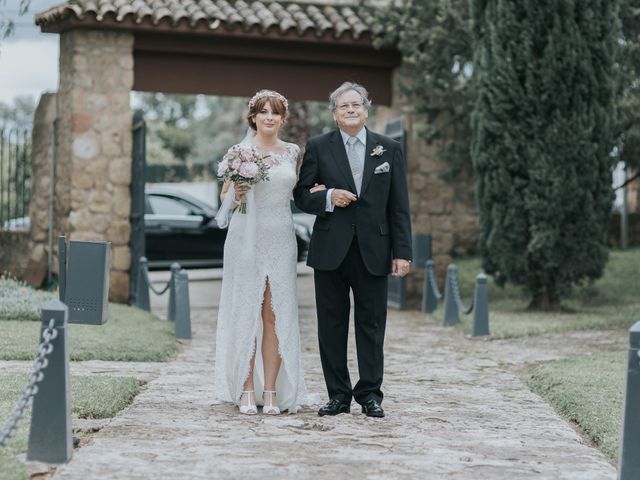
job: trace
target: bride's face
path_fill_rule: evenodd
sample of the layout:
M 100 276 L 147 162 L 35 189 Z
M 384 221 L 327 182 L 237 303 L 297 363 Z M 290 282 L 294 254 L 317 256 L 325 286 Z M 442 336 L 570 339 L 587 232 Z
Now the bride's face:
M 281 115 L 273 110 L 270 102 L 266 102 L 264 106 L 255 116 L 255 120 L 257 133 L 269 136 L 273 135 L 277 135 L 279 130 L 283 124 L 283 120 Z

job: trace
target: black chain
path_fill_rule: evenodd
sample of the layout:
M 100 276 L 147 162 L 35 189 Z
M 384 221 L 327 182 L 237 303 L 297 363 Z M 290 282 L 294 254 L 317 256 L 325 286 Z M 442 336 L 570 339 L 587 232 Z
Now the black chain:
M 452 269 L 451 276 L 451 285 L 453 292 L 454 298 L 457 304 L 459 310 L 464 314 L 470 314 L 473 309 L 474 305 L 473 298 L 469 307 L 467 309 L 464 305 L 461 298 L 456 271 Z
M 159 296 L 164 294 L 169 288 L 173 279 L 173 275 L 162 290 L 156 290 L 149 278 L 148 273 L 148 271 L 146 267 L 146 265 L 142 270 L 143 275 L 146 282 L 149 287 L 155 294 Z
M 442 294 L 439 290 L 437 285 L 437 281 L 436 281 L 434 269 L 428 266 L 427 269 L 428 278 L 429 278 L 432 291 L 437 300 L 438 300 L 442 299 L 443 295 Z
M 43 370 L 47 367 L 49 362 L 47 357 L 50 355 L 54 348 L 51 342 L 57 337 L 58 332 L 54 327 L 55 323 L 55 319 L 51 318 L 47 327 L 42 334 L 43 340 L 38 347 L 38 355 L 34 362 L 32 371 L 28 377 L 28 384 L 24 389 L 22 395 L 11 412 L 8 419 L 0 431 L 0 447 L 6 446 L 10 438 L 14 436 L 23 417 L 27 408 L 31 403 L 33 398 L 38 392 L 38 388 L 37 384 L 43 380 L 44 376 Z

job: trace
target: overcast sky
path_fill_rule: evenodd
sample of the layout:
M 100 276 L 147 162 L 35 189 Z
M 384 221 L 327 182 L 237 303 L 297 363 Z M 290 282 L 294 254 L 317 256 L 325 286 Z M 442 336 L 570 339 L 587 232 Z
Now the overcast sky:
M 16 27 L 14 35 L 2 41 L 0 45 L 0 101 L 10 103 L 14 97 L 21 95 L 31 95 L 37 100 L 43 91 L 57 91 L 58 79 L 58 55 L 59 51 L 57 34 L 44 34 L 35 26 L 34 19 L 35 14 L 43 11 L 54 5 L 64 3 L 64 0 L 32 0 L 29 12 L 23 16 L 18 16 L 18 10 L 19 0 L 0 0 L 0 16 L 13 18 Z

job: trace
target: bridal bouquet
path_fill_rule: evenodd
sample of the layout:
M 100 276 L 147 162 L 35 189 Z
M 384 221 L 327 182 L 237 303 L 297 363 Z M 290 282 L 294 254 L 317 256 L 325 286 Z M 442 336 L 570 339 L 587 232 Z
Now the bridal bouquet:
M 218 166 L 218 176 L 227 181 L 231 181 L 238 185 L 254 185 L 260 182 L 269 180 L 268 176 L 269 166 L 264 160 L 259 151 L 254 147 L 250 145 L 246 145 L 236 144 L 229 149 Z M 237 210 L 241 213 L 246 213 L 246 201 L 244 199 Z

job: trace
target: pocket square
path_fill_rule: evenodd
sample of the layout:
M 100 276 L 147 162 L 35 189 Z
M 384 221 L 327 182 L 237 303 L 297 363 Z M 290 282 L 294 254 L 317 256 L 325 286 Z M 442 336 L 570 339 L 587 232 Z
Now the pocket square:
M 390 168 L 390 167 L 388 162 L 383 162 L 385 163 L 381 164 L 375 168 L 374 173 L 375 174 L 380 174 L 389 172 Z

